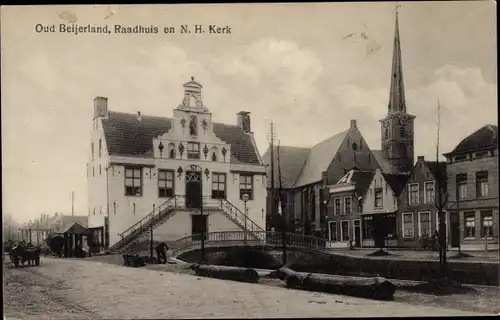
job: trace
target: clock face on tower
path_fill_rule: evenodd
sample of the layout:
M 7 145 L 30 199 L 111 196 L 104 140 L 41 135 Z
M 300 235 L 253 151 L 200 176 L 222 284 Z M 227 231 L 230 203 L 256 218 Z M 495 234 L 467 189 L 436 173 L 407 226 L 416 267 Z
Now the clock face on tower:
M 399 121 L 400 125 L 406 125 L 407 121 L 408 120 L 404 117 L 400 117 L 402 118 L 399 118 Z

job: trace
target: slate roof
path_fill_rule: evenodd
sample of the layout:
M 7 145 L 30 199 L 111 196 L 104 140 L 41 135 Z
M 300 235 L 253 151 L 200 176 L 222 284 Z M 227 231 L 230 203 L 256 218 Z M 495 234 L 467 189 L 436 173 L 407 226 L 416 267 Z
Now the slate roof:
M 108 117 L 103 119 L 102 123 L 107 147 L 109 155 L 152 157 L 152 143 L 153 139 L 169 131 L 171 127 L 171 118 L 141 115 L 142 120 L 138 122 L 136 114 L 108 111 Z M 216 136 L 230 145 L 232 158 L 231 161 L 250 164 L 261 164 L 255 147 L 251 135 L 245 133 L 236 125 L 232 125 L 217 123 L 213 123 L 214 132 Z
M 446 155 L 452 154 L 456 154 L 465 153 L 474 150 L 491 147 L 498 147 L 498 127 L 495 125 L 485 125 L 470 135 L 465 138 L 449 153 Z
M 57 232 L 64 232 L 64 230 L 68 230 L 75 223 L 79 224 L 85 228 L 87 228 L 88 224 L 88 216 L 80 216 L 64 215 L 60 215 L 58 216 L 58 220 L 56 223 L 56 228 Z
M 424 163 L 432 174 L 436 180 L 441 179 L 443 179 L 440 181 L 446 181 L 447 175 L 447 163 L 444 161 L 440 162 L 434 161 L 424 161 Z
M 73 222 L 73 223 L 67 226 L 59 231 L 60 233 L 79 234 L 84 234 L 86 231 L 86 227 L 85 227 L 80 224 L 76 222 Z
M 283 188 L 292 188 L 300 173 L 302 168 L 307 160 L 311 148 L 306 148 L 287 146 L 280 146 L 279 149 L 281 172 Z M 273 153 L 274 151 L 274 180 L 275 188 L 279 188 L 279 176 L 277 158 L 278 147 L 274 145 Z M 269 147 L 265 154 L 261 157 L 264 164 L 270 164 L 270 158 L 271 160 L 270 152 L 271 148 Z M 271 171 L 270 166 L 267 166 L 268 182 L 268 186 L 271 186 Z
M 375 174 L 375 171 L 354 171 L 352 177 L 351 176 L 351 181 L 355 183 L 355 191 L 358 196 L 360 196 L 364 197 L 366 194 L 372 181 Z
M 295 188 L 301 186 L 316 182 L 322 180 L 322 172 L 327 170 L 335 155 L 339 149 L 346 136 L 350 129 L 348 129 L 329 138 L 313 146 L 310 151 L 306 162 L 295 184 Z
M 391 188 L 397 197 L 400 195 L 404 188 L 409 178 L 409 175 L 399 174 L 389 174 L 383 173 L 381 174 L 385 177 L 384 178 Z

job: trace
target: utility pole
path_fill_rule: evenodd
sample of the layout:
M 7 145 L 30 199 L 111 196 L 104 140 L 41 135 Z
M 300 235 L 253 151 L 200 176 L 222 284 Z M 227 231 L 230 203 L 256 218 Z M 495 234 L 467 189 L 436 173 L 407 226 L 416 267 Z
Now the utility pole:
M 274 126 L 273 122 L 271 122 L 270 127 L 270 134 L 268 138 L 270 142 L 270 158 L 271 160 L 270 165 L 271 173 L 270 171 L 271 177 L 271 204 L 272 204 L 270 213 L 268 213 L 272 220 L 270 220 L 274 222 L 276 205 L 275 196 L 274 168 L 274 141 L 275 137 L 274 132 Z
M 286 238 L 287 224 L 285 210 L 283 190 L 282 177 L 281 173 L 280 156 L 280 144 L 278 141 L 277 154 L 278 175 L 279 185 L 279 200 L 278 205 L 282 206 L 281 207 L 282 232 L 282 249 L 283 261 L 283 265 L 287 265 L 287 259 L 286 252 L 287 254 L 286 245 Z
M 73 223 L 74 221 L 74 191 L 72 191 L 72 197 L 71 195 L 72 205 L 72 211 Z
M 150 230 L 150 254 L 151 262 L 152 264 L 154 259 L 153 246 L 153 238 L 154 240 L 153 233 L 153 223 L 151 223 Z M 159 260 L 159 257 L 158 258 Z

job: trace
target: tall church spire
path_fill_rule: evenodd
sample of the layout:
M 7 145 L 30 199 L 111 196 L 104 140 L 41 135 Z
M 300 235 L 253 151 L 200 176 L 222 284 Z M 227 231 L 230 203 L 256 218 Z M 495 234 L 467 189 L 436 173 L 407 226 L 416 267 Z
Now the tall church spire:
M 402 62 L 400 40 L 398 14 L 398 5 L 395 10 L 395 29 L 393 55 L 392 61 L 391 80 L 388 113 L 384 119 L 380 120 L 382 128 L 382 149 L 385 159 L 391 164 L 391 173 L 406 173 L 410 172 L 414 164 L 414 122 L 415 116 L 407 113 L 403 80 Z
M 398 12 L 399 5 L 397 5 L 395 11 L 395 30 L 394 43 L 392 65 L 390 93 L 388 109 L 388 114 L 399 113 L 406 113 L 406 105 L 404 87 L 403 77 L 402 62 L 399 31 Z

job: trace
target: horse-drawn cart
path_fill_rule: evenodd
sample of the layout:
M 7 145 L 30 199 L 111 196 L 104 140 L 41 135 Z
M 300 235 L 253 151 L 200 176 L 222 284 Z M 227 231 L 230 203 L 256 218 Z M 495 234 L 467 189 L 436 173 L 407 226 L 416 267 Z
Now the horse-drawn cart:
M 10 253 L 10 258 L 12 263 L 17 267 L 20 265 L 24 265 L 28 261 L 28 266 L 34 265 L 39 266 L 40 262 L 40 258 L 41 248 L 37 246 L 29 247 L 25 247 L 21 245 L 13 247 Z

